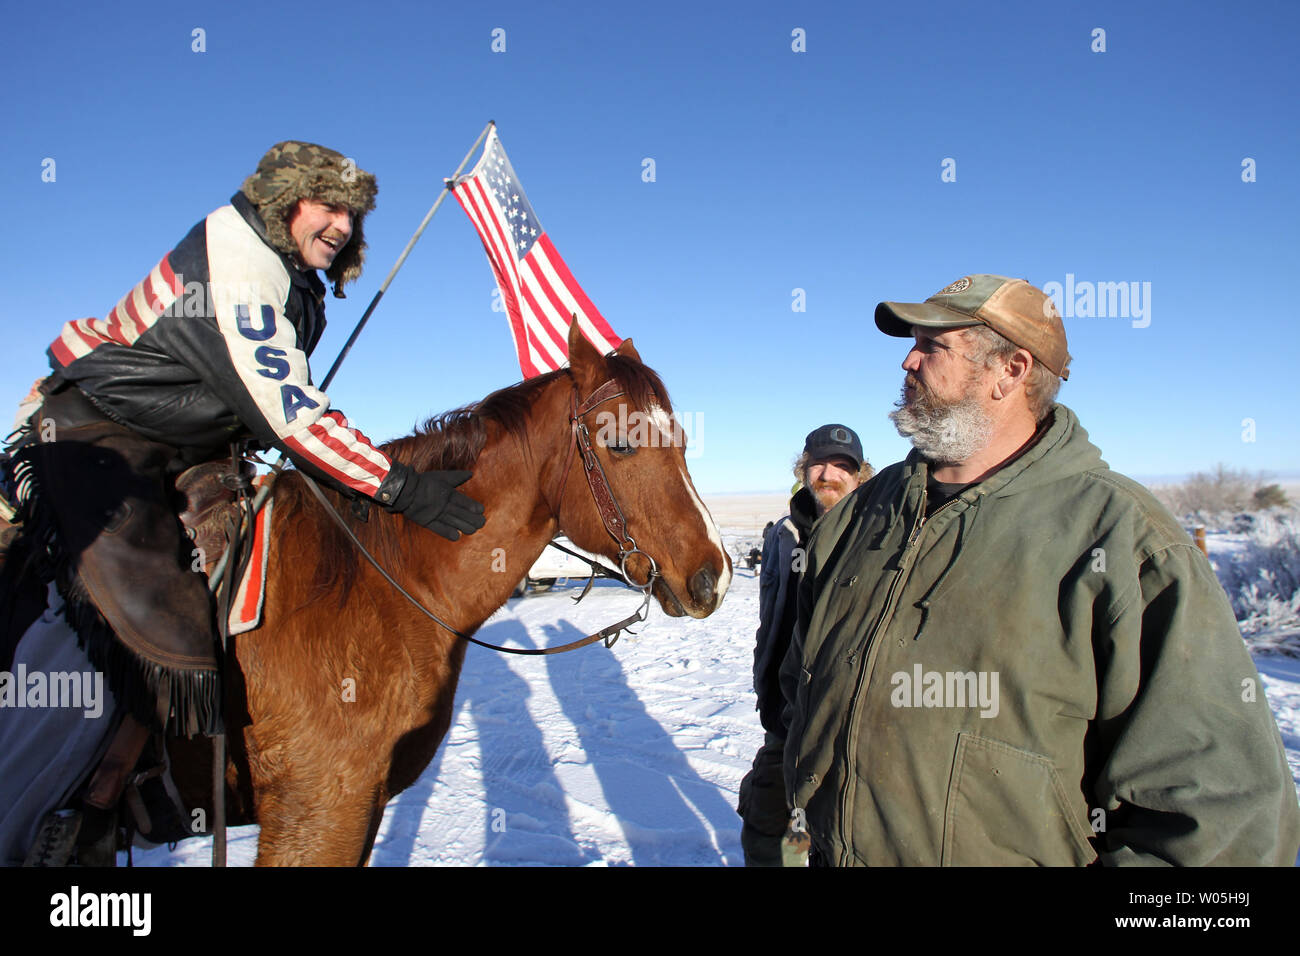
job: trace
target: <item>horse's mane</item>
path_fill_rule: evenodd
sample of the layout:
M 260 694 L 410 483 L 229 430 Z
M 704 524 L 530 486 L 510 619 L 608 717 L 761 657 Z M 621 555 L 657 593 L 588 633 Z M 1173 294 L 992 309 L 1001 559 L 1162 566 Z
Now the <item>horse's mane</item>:
M 481 401 L 430 417 L 410 435 L 378 446 L 392 460 L 403 462 L 416 470 L 472 470 L 486 442 L 490 423 L 498 425 L 528 452 L 528 415 L 541 393 L 559 378 L 573 379 L 568 368 L 547 373 L 491 393 Z M 337 591 L 340 608 L 344 605 L 364 558 L 336 524 L 321 510 L 305 484 L 290 471 L 276 482 L 277 521 L 291 520 L 309 526 L 299 533 L 308 533 L 318 553 L 313 588 L 317 600 Z M 369 520 L 359 520 L 346 496 L 322 484 L 322 491 L 376 560 L 391 573 L 401 568 L 402 543 L 415 526 L 405 519 L 389 519 L 374 502 L 361 498 L 371 506 Z M 609 376 L 618 383 L 632 407 L 645 410 L 656 403 L 669 413 L 671 406 L 666 388 L 655 372 L 637 360 L 612 353 L 605 358 Z

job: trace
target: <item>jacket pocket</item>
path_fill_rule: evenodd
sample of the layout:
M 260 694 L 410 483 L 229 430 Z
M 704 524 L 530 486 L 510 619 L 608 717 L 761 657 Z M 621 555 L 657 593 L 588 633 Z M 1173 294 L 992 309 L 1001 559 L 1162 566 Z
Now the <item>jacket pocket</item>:
M 1095 861 L 1097 855 L 1088 840 L 1092 833 L 1071 808 L 1058 771 L 1050 758 L 970 733 L 960 733 L 947 795 L 941 861 L 942 866 L 1083 866 Z

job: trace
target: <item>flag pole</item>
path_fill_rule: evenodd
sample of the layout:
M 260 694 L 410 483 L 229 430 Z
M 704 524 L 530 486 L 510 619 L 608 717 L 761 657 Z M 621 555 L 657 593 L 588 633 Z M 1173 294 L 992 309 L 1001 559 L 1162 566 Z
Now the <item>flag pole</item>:
M 407 244 L 387 277 L 365 311 L 341 352 L 337 357 L 320 386 L 322 391 L 328 386 L 391 282 L 450 190 L 451 184 L 462 171 L 495 124 L 494 120 L 488 123 L 465 156 Z M 271 488 L 271 482 L 266 482 L 258 491 L 252 505 L 254 514 L 260 509 Z M 209 579 L 212 583 L 220 581 L 229 555 L 228 551 L 223 554 Z M 277 460 L 271 464 L 273 473 L 279 473 L 286 464 L 283 453 L 279 453 Z
M 448 181 L 375 295 L 321 384 L 322 391 L 328 386 L 391 282 L 450 190 L 451 181 Z M 214 808 L 212 862 L 213 867 L 224 867 L 226 862 L 224 795 L 225 736 L 221 734 L 214 739 Z M 220 558 L 209 579 L 210 586 L 214 592 L 222 579 L 232 550 L 233 543 Z M 459 175 L 495 124 L 490 120 L 452 176 L 452 181 Z M 252 505 L 252 511 L 255 515 L 264 502 L 273 484 L 267 480 L 258 490 Z M 286 462 L 282 452 L 271 470 L 273 474 L 282 470 Z M 236 586 L 235 582 L 227 581 L 227 590 Z M 252 535 L 254 531 L 250 524 L 245 533 Z M 223 603 L 217 602 L 219 614 Z M 225 633 L 223 621 L 221 632 Z
M 452 175 L 400 255 L 386 278 L 376 293 L 331 367 L 319 387 L 322 391 L 326 390 L 388 287 L 450 190 L 453 183 L 463 170 L 472 156 L 478 149 L 494 125 L 494 121 L 490 121 L 483 130 Z

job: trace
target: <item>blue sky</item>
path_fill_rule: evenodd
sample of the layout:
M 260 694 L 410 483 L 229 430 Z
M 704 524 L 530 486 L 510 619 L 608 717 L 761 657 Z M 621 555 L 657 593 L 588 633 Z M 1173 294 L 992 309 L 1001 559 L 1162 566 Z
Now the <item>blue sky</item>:
M 1141 477 L 1187 473 L 1218 463 L 1287 475 L 1300 472 L 1295 285 L 1300 241 L 1295 4 L 1111 3 L 894 4 L 656 3 L 624 8 L 591 3 L 323 4 L 12 4 L 0 46 L 1 191 L 7 212 L 0 404 L 12 409 L 45 367 L 44 350 L 65 320 L 105 314 L 201 217 L 226 202 L 269 145 L 288 137 L 321 142 L 353 157 L 380 180 L 378 207 L 366 223 L 369 269 L 346 301 L 329 300 L 330 327 L 312 362 L 319 379 L 453 167 L 492 118 L 533 205 L 573 272 L 619 334 L 631 338 L 696 425 L 691 471 L 703 492 L 786 489 L 804 434 L 828 420 L 855 427 L 873 464 L 889 464 L 908 450 L 885 416 L 898 394 L 906 343 L 880 335 L 870 317 L 878 300 L 919 301 L 966 273 L 994 272 L 1046 283 L 1138 283 L 1146 316 L 1067 316 L 1073 371 L 1059 398 L 1074 409 L 1113 468 Z M 477 239 L 458 205 L 444 204 L 329 391 L 333 402 L 376 441 L 406 433 L 426 415 L 471 401 L 520 377 L 503 314 L 491 311 L 493 279 Z M 505 29 L 506 52 L 491 52 L 493 29 Z M 206 52 L 191 51 L 193 29 L 205 30 Z M 45 158 L 56 160 L 56 181 L 41 181 Z M 1105 52 L 1092 52 L 1094 29 L 1105 29 Z M 1242 182 L 1244 159 L 1254 159 L 1256 182 Z M 806 52 L 792 51 L 794 29 L 805 30 Z M 655 182 L 642 181 L 643 159 L 655 160 Z M 955 162 L 956 181 L 942 182 L 944 160 Z M 800 288 L 807 310 L 791 309 Z

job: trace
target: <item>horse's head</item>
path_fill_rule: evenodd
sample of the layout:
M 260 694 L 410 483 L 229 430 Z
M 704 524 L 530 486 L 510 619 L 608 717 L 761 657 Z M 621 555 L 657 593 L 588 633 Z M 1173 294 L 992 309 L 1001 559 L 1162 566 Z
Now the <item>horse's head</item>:
M 659 377 L 642 362 L 631 341 L 626 339 L 615 352 L 603 357 L 581 334 L 575 321 L 569 332 L 569 357 L 573 388 L 567 404 L 571 430 L 566 448 L 555 465 L 556 510 L 560 527 L 580 548 L 612 558 L 636 585 L 648 581 L 654 565 L 659 573 L 652 592 L 668 615 L 703 618 L 718 608 L 731 580 L 731 564 L 714 523 L 693 485 L 684 459 L 685 439 Z

